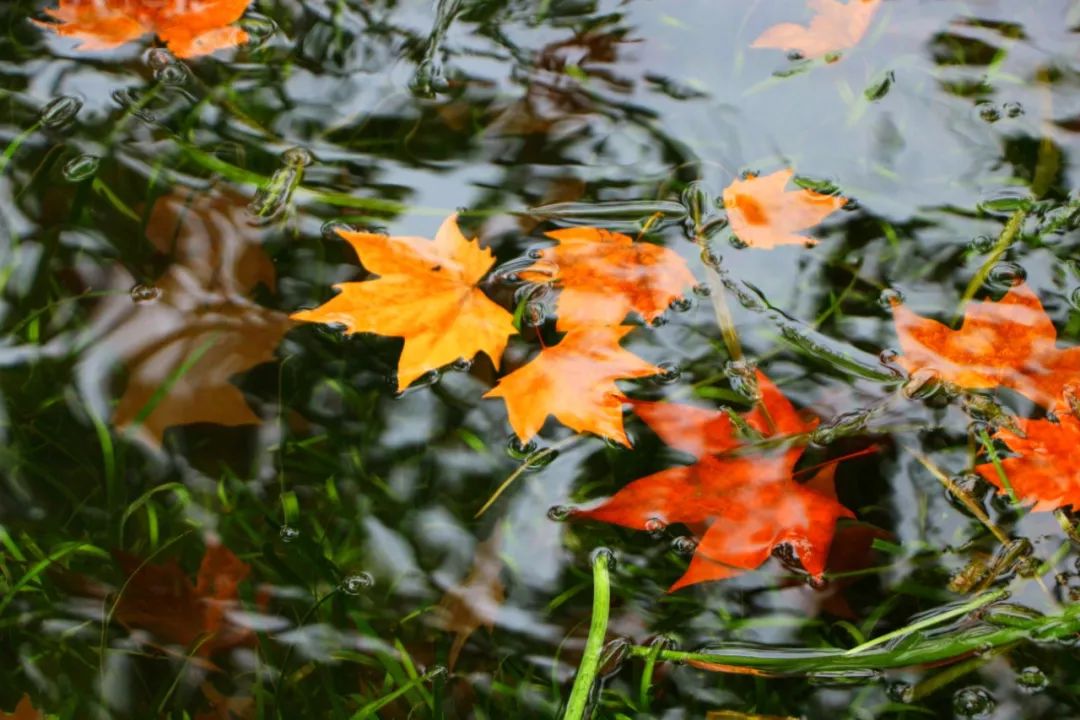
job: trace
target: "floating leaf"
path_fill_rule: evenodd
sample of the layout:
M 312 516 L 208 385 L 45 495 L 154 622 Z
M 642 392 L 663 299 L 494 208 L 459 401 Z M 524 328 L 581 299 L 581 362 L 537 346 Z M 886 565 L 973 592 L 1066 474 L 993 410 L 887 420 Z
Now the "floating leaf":
M 558 241 L 558 246 L 540 251 L 538 262 L 519 273 L 523 279 L 533 282 L 555 281 L 562 289 L 557 303 L 558 329 L 563 330 L 591 325 L 619 325 L 631 310 L 651 321 L 663 313 L 671 303 L 696 283 L 684 260 L 675 252 L 655 244 L 634 241 L 629 236 L 594 227 L 579 227 L 550 232 L 546 235 Z
M 344 325 L 348 333 L 368 332 L 405 338 L 398 366 L 399 391 L 427 372 L 484 351 L 498 369 L 509 336 L 516 332 L 511 314 L 488 298 L 476 285 L 495 262 L 490 251 L 463 237 L 454 214 L 445 220 L 432 241 L 416 237 L 391 237 L 372 233 L 337 230 L 353 247 L 365 268 L 379 278 L 362 282 L 337 284 L 339 294 L 317 309 L 294 313 L 294 320 Z
M 240 28 L 231 25 L 243 15 L 252 0 L 59 0 L 58 7 L 45 10 L 57 23 L 36 23 L 63 36 L 73 37 L 82 41 L 78 50 L 99 50 L 110 49 L 134 40 L 145 34 L 156 34 L 177 57 L 186 58 L 208 54 L 217 50 L 236 46 L 248 40 L 248 34 Z
M 0 711 L 0 720 L 40 720 L 44 717 L 42 713 L 34 708 L 30 698 L 25 692 L 12 713 Z
M 808 26 L 791 23 L 783 23 L 770 27 L 751 44 L 756 48 L 776 48 L 796 52 L 806 58 L 818 58 L 853 47 L 860 41 L 867 31 L 874 15 L 880 4 L 880 0 L 849 0 L 843 3 L 836 0 L 808 0 L 808 6 L 815 13 Z
M 820 223 L 823 219 L 846 204 L 846 198 L 818 193 L 807 189 L 788 191 L 784 189 L 795 173 L 787 168 L 763 177 L 751 176 L 746 179 L 733 181 L 723 192 L 723 201 L 733 233 L 742 242 L 752 247 L 769 249 L 786 244 L 806 245 L 816 243 L 817 239 L 797 234 Z
M 555 346 L 543 349 L 535 359 L 501 379 L 498 385 L 483 397 L 504 397 L 511 425 L 522 442 L 528 442 L 538 433 L 549 415 L 553 415 L 562 423 L 579 432 L 591 432 L 629 447 L 630 443 L 623 428 L 622 409 L 624 398 L 615 383 L 617 379 L 645 377 L 661 373 L 661 369 L 624 350 L 618 343 L 633 327 L 601 327 L 572 330 Z

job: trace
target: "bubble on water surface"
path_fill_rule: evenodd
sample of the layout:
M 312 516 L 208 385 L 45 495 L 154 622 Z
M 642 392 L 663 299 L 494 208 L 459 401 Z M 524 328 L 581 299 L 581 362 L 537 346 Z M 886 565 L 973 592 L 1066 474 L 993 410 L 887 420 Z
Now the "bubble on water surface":
M 900 390 L 906 398 L 920 400 L 929 398 L 941 390 L 942 385 L 939 373 L 934 368 L 920 368 L 912 372 Z
M 63 177 L 70 182 L 81 182 L 95 175 L 99 167 L 101 158 L 87 154 L 83 154 L 76 157 L 68 161 L 64 166 L 62 170 Z
M 62 96 L 53 100 L 43 107 L 40 112 L 40 123 L 46 127 L 57 128 L 62 127 L 74 119 L 83 106 L 82 100 L 73 96 Z
M 1007 116 L 1011 118 L 1015 118 L 1024 114 L 1024 107 L 1018 102 L 1011 101 L 1003 104 L 1002 108 Z
M 509 457 L 516 460 L 522 460 L 536 451 L 538 447 L 538 443 L 534 440 L 524 443 L 515 435 L 511 435 L 507 440 L 506 451 Z
M 568 519 L 573 512 L 573 508 L 571 506 L 563 505 L 556 505 L 549 508 L 546 514 L 548 519 L 557 522 L 562 522 Z
M 291 167 L 306 167 L 312 164 L 313 158 L 311 154 L 307 149 L 300 147 L 294 147 L 282 152 L 281 159 L 285 165 Z
M 653 377 L 654 381 L 660 384 L 670 384 L 678 381 L 681 376 L 681 369 L 679 365 L 672 361 L 666 361 L 656 364 L 661 371 Z
M 914 688 L 910 683 L 902 681 L 894 681 L 887 684 L 885 690 L 886 694 L 891 700 L 901 703 L 911 703 L 915 698 Z
M 473 366 L 473 360 L 466 358 L 458 358 L 449 365 L 450 369 L 457 372 L 467 372 L 471 370 Z
M 1070 297 L 1070 301 L 1074 308 L 1080 310 L 1080 288 L 1076 288 L 1071 294 Z
M 878 302 L 880 306 L 886 309 L 890 309 L 898 305 L 903 304 L 905 297 L 901 291 L 893 288 L 886 288 L 879 293 Z
M 673 300 L 669 303 L 669 307 L 672 311 L 681 313 L 690 311 L 693 306 L 693 302 L 691 298 L 685 297 L 681 297 Z
M 1016 681 L 1019 688 L 1024 694 L 1035 694 L 1045 689 L 1050 683 L 1049 679 L 1045 673 L 1039 668 L 1035 666 L 1028 666 L 1019 671 L 1016 676 Z
M 1026 280 L 1026 271 L 1019 265 L 1015 263 L 1006 261 L 995 264 L 990 270 L 987 276 L 987 284 L 992 288 L 996 290 L 1007 290 L 1020 284 Z
M 667 528 L 667 524 L 661 519 L 656 517 L 652 517 L 645 520 L 643 527 L 645 531 L 649 533 L 654 539 L 657 539 L 663 535 Z
M 617 560 L 615 554 L 611 549 L 604 547 L 600 547 L 593 551 L 590 556 L 590 560 L 594 563 L 601 558 L 605 559 L 609 570 L 614 570 L 617 565 Z
M 373 576 L 365 572 L 348 576 L 342 580 L 340 586 L 341 590 L 347 594 L 354 595 L 358 595 L 364 590 L 373 587 L 375 582 Z
M 696 295 L 700 297 L 707 297 L 711 296 L 712 292 L 711 288 L 706 284 L 699 284 L 692 287 L 692 292 Z M 1080 289 L 1076 292 L 1080 295 Z
M 985 234 L 974 237 L 969 243 L 969 246 L 972 251 L 979 253 L 986 253 L 991 251 L 996 243 L 995 238 Z
M 978 112 L 979 117 L 985 122 L 990 123 L 995 123 L 1001 119 L 1001 113 L 997 108 L 990 104 L 984 104 L 979 107 Z
M 969 686 L 957 690 L 953 696 L 953 709 L 956 717 L 965 720 L 982 720 L 990 717 L 996 706 L 996 702 L 991 694 L 983 686 Z
M 673 539 L 671 543 L 671 547 L 673 551 L 681 555 L 691 555 L 695 552 L 698 545 L 697 540 L 690 536 L 680 536 Z
M 287 525 L 282 525 L 279 530 L 279 536 L 283 542 L 290 543 L 298 539 L 301 533 L 297 528 Z
M 149 302 L 155 300 L 160 297 L 161 293 L 160 289 L 152 285 L 144 284 L 138 284 L 130 289 L 130 295 L 133 301 L 137 303 Z
M 722 256 L 710 247 L 706 247 L 702 249 L 700 257 L 703 262 L 706 266 L 718 271 L 722 266 Z
M 190 72 L 185 64 L 177 62 L 173 62 L 155 71 L 154 76 L 158 81 L 165 85 L 172 86 L 180 86 L 186 83 L 190 76 Z

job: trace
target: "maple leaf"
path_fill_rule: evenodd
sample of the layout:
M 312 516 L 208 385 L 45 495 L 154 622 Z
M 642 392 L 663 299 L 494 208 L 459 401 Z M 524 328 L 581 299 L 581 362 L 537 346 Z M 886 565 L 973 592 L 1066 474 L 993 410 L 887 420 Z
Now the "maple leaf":
M 619 325 L 630 311 L 635 311 L 650 322 L 667 310 L 672 301 L 682 296 L 685 290 L 695 284 L 695 279 L 685 262 L 677 253 L 655 244 L 636 242 L 628 236 L 593 227 L 580 227 L 547 232 L 547 236 L 559 241 L 557 246 L 540 250 L 537 262 L 520 273 L 521 278 L 530 282 L 555 282 L 562 288 L 557 303 L 557 329 L 564 330 L 590 325 Z
M 574 512 L 576 517 L 598 520 L 641 530 L 651 530 L 657 521 L 705 528 L 686 573 L 670 587 L 669 592 L 696 583 L 727 578 L 762 565 L 777 546 L 788 544 L 795 550 L 804 568 L 815 578 L 823 575 L 837 519 L 854 515 L 836 500 L 833 477 L 835 466 L 826 467 L 806 483 L 795 482 L 791 475 L 802 448 L 777 448 L 757 454 L 715 455 L 745 447 L 727 415 L 674 404 L 635 403 L 635 412 L 666 441 L 698 458 L 691 466 L 671 468 L 634 481 L 595 509 Z M 788 434 L 808 432 L 817 421 L 804 421 L 763 373 L 757 372 L 761 401 L 758 408 L 743 417 L 747 425 L 777 440 Z
M 401 391 L 421 375 L 462 358 L 469 359 L 479 352 L 487 353 L 497 370 L 509 336 L 515 333 L 512 315 L 485 295 L 476 285 L 495 262 L 492 252 L 465 238 L 458 228 L 456 214 L 444 220 L 433 241 L 415 237 L 397 237 L 339 230 L 339 234 L 352 245 L 365 269 L 379 277 L 371 281 L 342 283 L 334 287 L 341 292 L 319 308 L 295 313 L 291 317 L 302 321 L 344 325 L 348 333 L 368 332 L 405 338 L 398 366 L 398 386 Z
M 196 654 L 207 658 L 217 651 L 242 644 L 250 639 L 250 631 L 234 626 L 227 621 L 226 612 L 238 605 L 238 586 L 250 575 L 250 567 L 221 544 L 208 544 L 194 584 L 175 560 L 162 564 L 143 563 L 136 557 L 117 551 L 113 553 L 129 577 L 116 604 L 115 617 L 126 627 L 150 632 L 160 643 L 179 646 L 190 650 L 199 641 Z
M 505 599 L 505 588 L 500 577 L 504 564 L 499 554 L 502 544 L 501 532 L 497 530 L 486 540 L 476 546 L 474 561 L 469 575 L 458 584 L 447 591 L 440 602 L 437 611 L 438 623 L 442 629 L 454 633 L 455 638 L 448 656 L 448 667 L 452 671 L 468 638 L 480 627 L 485 627 L 491 632 L 500 607 Z
M 776 48 L 797 52 L 805 58 L 817 58 L 853 47 L 860 41 L 867 31 L 874 15 L 880 4 L 880 0 L 849 0 L 843 3 L 836 0 L 808 0 L 808 5 L 815 14 L 808 27 L 792 23 L 783 23 L 770 27 L 751 44 L 756 48 Z
M 41 712 L 35 709 L 28 694 L 24 693 L 22 697 L 12 713 L 0 711 L 0 720 L 42 720 L 44 716 Z
M 245 219 L 244 200 L 238 196 L 177 192 L 158 199 L 151 211 L 145 234 L 159 250 L 170 253 L 176 261 L 155 284 L 147 297 L 135 302 L 127 294 L 111 296 L 97 307 L 88 334 L 94 340 L 80 362 L 80 379 L 84 386 L 95 386 L 118 361 L 127 368 L 127 383 L 113 413 L 113 421 L 119 428 L 141 423 L 140 434 L 149 444 L 160 445 L 165 428 L 194 423 L 213 423 L 230 426 L 260 423 L 239 389 L 229 381 L 232 377 L 272 359 L 282 336 L 292 325 L 287 316 L 259 305 L 246 297 L 259 284 L 274 288 L 274 268 Z M 119 271 L 114 284 L 130 288 L 135 281 Z
M 1080 510 L 1080 470 L 1075 461 L 1076 448 L 1080 445 L 1080 421 L 1072 413 L 1061 413 L 1059 422 L 1043 419 L 1015 418 L 1022 435 L 1006 428 L 999 428 L 993 436 L 1004 442 L 1018 456 L 1000 459 L 1002 470 L 1020 501 L 1034 503 L 1032 511 L 1051 511 L 1067 505 Z M 1006 494 L 1007 490 L 993 462 L 977 465 L 975 470 L 986 480 L 998 488 L 1000 494 Z
M 186 58 L 208 54 L 217 50 L 236 46 L 249 40 L 248 34 L 240 28 L 231 25 L 243 15 L 252 0 L 59 0 L 58 7 L 45 10 L 56 23 L 35 23 L 60 35 L 73 37 L 82 41 L 78 50 L 102 50 L 114 48 L 150 33 L 157 34 L 177 57 Z
M 751 175 L 744 179 L 737 179 L 723 190 L 723 200 L 732 231 L 740 241 L 751 247 L 771 249 L 778 245 L 791 244 L 807 245 L 816 243 L 817 239 L 797 234 L 820 223 L 823 219 L 846 204 L 846 198 L 827 195 L 804 189 L 789 192 L 784 189 L 795 173 L 790 168 L 762 177 Z
M 501 397 L 505 400 L 511 426 L 522 442 L 528 442 L 538 433 L 549 414 L 577 432 L 590 432 L 629 446 L 622 419 L 622 405 L 625 400 L 614 381 L 618 379 L 639 378 L 659 374 L 663 370 L 623 349 L 618 342 L 634 328 L 626 326 L 595 326 L 569 331 L 557 345 L 543 349 L 534 360 L 504 377 L 483 397 Z
M 1062 402 L 1063 390 L 1080 379 L 1080 346 L 1060 351 L 1056 346 L 1056 330 L 1035 293 L 1025 283 L 1014 286 L 998 301 L 980 301 L 967 304 L 960 330 L 954 330 L 937 321 L 917 315 L 899 302 L 892 307 L 894 321 L 903 355 L 897 359 L 909 372 L 922 368 L 932 369 L 943 379 L 967 389 L 990 388 L 1000 385 L 1012 388 L 1040 405 L 1052 409 Z

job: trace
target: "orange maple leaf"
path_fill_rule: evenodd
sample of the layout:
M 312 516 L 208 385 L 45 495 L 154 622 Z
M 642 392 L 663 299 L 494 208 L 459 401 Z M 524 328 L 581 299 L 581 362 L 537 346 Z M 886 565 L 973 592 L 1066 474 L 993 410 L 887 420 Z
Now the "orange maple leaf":
M 30 698 L 28 694 L 24 693 L 14 711 L 10 713 L 0 711 L 0 720 L 40 720 L 44 717 L 42 713 L 34 708 Z
M 826 217 L 846 204 L 846 198 L 822 194 L 806 189 L 788 192 L 783 190 L 795 173 L 790 169 L 784 169 L 763 177 L 751 176 L 733 181 L 723 192 L 723 201 L 732 230 L 736 237 L 748 246 L 767 249 L 784 244 L 814 244 L 818 240 L 796 233 L 817 225 Z
M 57 23 L 36 23 L 63 36 L 75 37 L 83 42 L 77 48 L 84 50 L 101 50 L 114 48 L 150 33 L 158 35 L 175 55 L 182 58 L 199 56 L 246 42 L 249 36 L 244 30 L 230 25 L 243 15 L 252 0 L 59 0 L 58 8 L 45 10 Z
M 594 326 L 569 331 L 557 345 L 543 349 L 534 360 L 504 377 L 485 397 L 501 397 L 505 400 L 511 426 L 522 441 L 527 442 L 537 434 L 550 414 L 577 432 L 591 432 L 629 447 L 630 443 L 623 428 L 622 407 L 625 400 L 615 383 L 617 379 L 645 377 L 662 373 L 661 369 L 623 349 L 618 342 L 634 328 L 626 326 Z
M 808 0 L 809 7 L 815 14 L 808 27 L 792 23 L 783 23 L 770 27 L 751 44 L 756 48 L 776 48 L 797 52 L 807 58 L 817 58 L 853 47 L 860 41 L 867 31 L 874 15 L 880 4 L 880 0 L 849 0 L 845 3 L 834 0 Z
M 892 307 L 895 326 L 903 354 L 898 360 L 909 371 L 924 368 L 932 369 L 942 378 L 964 388 L 989 388 L 1001 385 L 1012 388 L 1039 404 L 1052 409 L 1060 403 L 1066 387 L 1080 380 L 1080 347 L 1061 350 L 1056 347 L 1056 330 L 1035 293 L 1025 283 L 1013 287 L 998 301 L 981 301 L 967 304 L 960 330 L 953 330 L 940 322 L 917 315 L 899 302 Z
M 539 251 L 538 262 L 521 272 L 520 277 L 531 282 L 554 281 L 562 288 L 557 303 L 557 329 L 564 330 L 590 325 L 619 325 L 630 311 L 636 311 L 649 322 L 661 314 L 696 281 L 684 260 L 675 252 L 655 244 L 638 242 L 625 235 L 593 227 L 580 227 L 547 232 L 547 236 L 558 241 L 558 246 Z
M 512 315 L 485 295 L 476 285 L 494 263 L 492 252 L 465 238 L 458 227 L 455 214 L 444 220 L 433 241 L 415 237 L 393 237 L 371 233 L 339 230 L 339 234 L 353 246 L 363 266 L 378 279 L 335 285 L 340 293 L 318 308 L 292 314 L 295 320 L 344 325 L 348 333 L 368 332 L 405 338 L 398 366 L 398 387 L 401 391 L 424 373 L 481 352 L 489 356 L 497 370 L 509 336 L 516 333 Z
M 1034 503 L 1032 511 L 1051 511 L 1067 505 L 1080 510 L 1080 470 L 1075 461 L 1076 450 L 1080 445 L 1080 421 L 1072 413 L 1061 413 L 1059 422 L 1042 419 L 1037 420 L 1017 418 L 1016 422 L 1023 435 L 1002 427 L 994 433 L 994 437 L 1003 441 L 1018 456 L 1001 459 L 1001 467 L 1020 501 Z M 1008 492 L 994 463 L 976 465 L 976 471 L 987 481 L 999 488 L 1000 495 Z
M 251 631 L 231 625 L 225 613 L 238 605 L 238 586 L 250 575 L 250 567 L 221 544 L 211 544 L 207 547 L 194 584 L 175 560 L 162 564 L 141 563 L 138 558 L 118 551 L 113 553 L 129 576 L 116 604 L 115 617 L 126 627 L 150 632 L 158 643 L 180 646 L 190 651 L 198 641 L 197 656 L 208 657 L 218 650 L 234 647 L 251 640 Z
M 836 465 L 826 467 L 806 483 L 798 483 L 791 477 L 802 448 L 777 448 L 763 453 L 716 455 L 744 448 L 728 415 L 674 404 L 634 403 L 635 412 L 666 441 L 698 458 L 691 466 L 671 468 L 632 482 L 598 507 L 574 513 L 576 517 L 598 520 L 641 530 L 651 530 L 656 523 L 682 523 L 705 529 L 686 573 L 670 587 L 669 592 L 696 583 L 727 578 L 762 565 L 776 546 L 792 545 L 806 571 L 818 579 L 823 575 L 837 519 L 854 515 L 836 500 L 833 477 Z M 743 418 L 750 428 L 776 440 L 788 434 L 809 432 L 817 422 L 802 420 L 788 401 L 762 372 L 757 373 L 762 402 Z

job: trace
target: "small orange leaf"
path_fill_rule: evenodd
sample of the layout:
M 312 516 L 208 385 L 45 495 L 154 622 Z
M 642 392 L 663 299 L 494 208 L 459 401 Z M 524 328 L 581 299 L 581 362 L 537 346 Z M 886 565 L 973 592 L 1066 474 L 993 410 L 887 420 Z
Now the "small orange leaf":
M 590 325 L 619 325 L 632 310 L 651 322 L 669 308 L 669 304 L 696 283 L 684 260 L 677 253 L 655 244 L 638 242 L 625 235 L 593 227 L 581 227 L 551 231 L 546 235 L 558 241 L 558 246 L 541 250 L 539 261 L 519 274 L 530 282 L 554 281 L 562 288 L 557 304 L 557 329 L 564 330 Z
M 893 318 L 903 354 L 898 361 L 910 372 L 924 367 L 934 370 L 941 378 L 965 388 L 991 388 L 999 385 L 1011 388 L 1050 410 L 1061 403 L 1065 388 L 1080 379 L 1080 347 L 1060 350 L 1056 347 L 1056 331 L 1035 293 L 1024 283 L 1012 287 L 999 301 L 971 302 L 966 308 L 960 330 L 953 330 L 940 322 L 917 315 L 902 304 L 893 305 Z
M 805 58 L 816 58 L 853 47 L 860 41 L 867 31 L 874 15 L 880 4 L 880 0 L 849 0 L 843 3 L 836 0 L 808 0 L 809 7 L 815 14 L 808 27 L 792 23 L 783 23 L 770 27 L 751 44 L 756 48 L 775 48 L 797 52 Z
M 549 415 L 553 415 L 562 423 L 579 432 L 590 432 L 629 446 L 629 441 L 623 428 L 622 409 L 624 399 L 615 383 L 616 379 L 645 377 L 661 373 L 661 369 L 624 350 L 618 343 L 633 327 L 588 327 L 568 332 L 557 345 L 545 349 L 532 361 L 504 377 L 485 397 L 501 397 L 505 399 L 511 425 L 520 439 L 526 443 L 538 433 Z
M 0 711 L 0 720 L 40 720 L 44 717 L 42 713 L 34 708 L 28 694 L 24 693 L 14 711 L 11 713 Z
M 1003 441 L 1018 456 L 1001 459 L 1001 464 L 1009 483 L 1021 501 L 1034 503 L 1032 511 L 1051 511 L 1067 505 L 1080 510 L 1080 469 L 1075 461 L 1076 450 L 1080 445 L 1080 421 L 1073 414 L 1062 412 L 1058 423 L 1043 419 L 1036 420 L 1016 418 L 1022 436 L 1004 427 L 995 432 L 994 437 Z M 995 465 L 991 463 L 979 464 L 975 469 L 985 480 L 999 488 L 999 493 L 1003 494 L 1007 492 Z
M 793 176 L 793 170 L 787 168 L 763 177 L 751 176 L 744 180 L 734 180 L 723 192 L 724 204 L 732 230 L 739 240 L 752 247 L 770 249 L 782 244 L 797 244 L 804 245 L 816 243 L 816 239 L 797 234 L 820 223 L 823 219 L 846 204 L 845 198 L 821 194 L 807 189 L 787 192 L 784 188 Z
M 249 38 L 245 31 L 231 25 L 243 15 L 251 0 L 59 0 L 58 8 L 45 10 L 58 23 L 36 23 L 63 36 L 75 37 L 83 42 L 77 49 L 88 50 L 110 49 L 150 33 L 156 33 L 175 55 L 182 58 L 199 56 L 246 42 Z
M 728 416 L 676 405 L 662 409 L 660 404 L 635 403 L 635 410 L 664 440 L 675 439 L 675 446 L 694 454 L 699 460 L 690 466 L 671 468 L 634 481 L 596 508 L 575 512 L 575 516 L 648 531 L 654 523 L 683 523 L 693 528 L 706 527 L 685 574 L 671 586 L 670 591 L 701 582 L 725 579 L 762 565 L 776 546 L 787 544 L 793 547 L 806 571 L 816 578 L 823 575 L 837 519 L 854 515 L 836 500 L 834 485 L 835 464 L 827 466 L 806 484 L 795 482 L 791 475 L 803 449 L 782 447 L 754 454 L 714 455 L 742 447 Z M 762 398 L 760 406 L 744 416 L 747 425 L 769 437 L 780 438 L 788 434 L 805 432 L 816 426 L 814 421 L 800 421 L 791 404 L 761 372 L 757 375 Z
M 453 670 L 460 653 L 468 639 L 478 628 L 483 627 L 492 630 L 501 605 L 505 599 L 505 588 L 500 577 L 504 564 L 499 553 L 502 546 L 501 532 L 497 529 L 488 539 L 476 546 L 473 566 L 468 576 L 455 586 L 447 590 L 438 606 L 436 616 L 439 626 L 444 630 L 455 633 L 455 638 L 448 657 L 448 667 Z
M 338 231 L 340 235 L 352 245 L 365 269 L 379 277 L 373 280 L 338 284 L 339 294 L 317 309 L 294 313 L 293 318 L 302 321 L 344 325 L 348 333 L 368 332 L 405 338 L 398 366 L 398 386 L 400 391 L 426 372 L 449 364 L 461 358 L 470 359 L 479 352 L 487 353 L 497 369 L 509 337 L 516 332 L 511 314 L 488 298 L 476 285 L 495 262 L 490 251 L 463 237 L 454 215 L 445 220 L 433 241 L 415 237 L 395 237 L 363 232 Z

